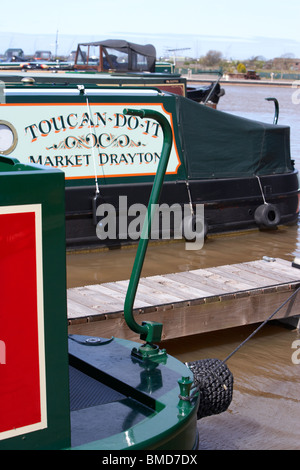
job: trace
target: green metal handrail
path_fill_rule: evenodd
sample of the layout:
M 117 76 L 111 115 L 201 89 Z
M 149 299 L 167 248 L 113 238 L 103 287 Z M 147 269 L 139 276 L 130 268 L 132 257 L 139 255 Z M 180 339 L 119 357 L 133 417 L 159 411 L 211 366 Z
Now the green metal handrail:
M 158 112 L 153 110 L 147 109 L 135 110 L 137 109 L 124 109 L 123 113 L 126 115 L 134 115 L 143 118 L 148 118 L 156 120 L 161 126 L 163 131 L 163 146 L 161 156 L 155 177 L 149 201 L 146 215 L 140 238 L 134 263 L 125 300 L 124 309 L 125 320 L 130 329 L 139 334 L 141 339 L 149 343 L 161 341 L 162 324 L 155 322 L 145 321 L 140 325 L 135 321 L 133 313 L 133 306 L 143 265 L 151 231 L 152 220 L 160 195 L 164 178 L 166 171 L 172 146 L 172 131 L 169 123 L 165 116 Z

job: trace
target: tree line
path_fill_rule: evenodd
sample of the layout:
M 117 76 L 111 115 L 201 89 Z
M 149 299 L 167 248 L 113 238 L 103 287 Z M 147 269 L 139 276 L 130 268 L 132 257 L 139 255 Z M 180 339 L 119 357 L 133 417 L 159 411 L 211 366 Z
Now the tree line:
M 181 61 L 181 66 L 193 68 L 199 66 L 202 68 L 221 68 L 223 71 L 228 73 L 236 71 L 240 73 L 245 73 L 248 69 L 263 70 L 277 70 L 291 72 L 296 70 L 300 70 L 300 59 L 295 58 L 293 53 L 287 53 L 272 59 L 267 59 L 262 56 L 254 56 L 247 59 L 236 60 L 224 58 L 222 52 L 214 50 L 209 50 L 205 55 L 197 59 L 190 58 L 186 58 L 180 61 L 177 57 L 176 61 L 178 66 Z

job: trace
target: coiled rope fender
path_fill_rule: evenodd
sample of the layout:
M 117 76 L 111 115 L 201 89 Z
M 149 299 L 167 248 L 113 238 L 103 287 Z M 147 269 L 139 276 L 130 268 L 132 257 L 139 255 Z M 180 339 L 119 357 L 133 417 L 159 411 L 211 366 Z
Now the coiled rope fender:
M 188 366 L 194 375 L 194 384 L 200 396 L 199 406 L 197 412 L 197 419 L 198 419 L 215 414 L 219 414 L 227 410 L 232 400 L 233 392 L 233 384 L 234 380 L 232 374 L 225 363 L 218 359 L 206 359 L 188 363 Z

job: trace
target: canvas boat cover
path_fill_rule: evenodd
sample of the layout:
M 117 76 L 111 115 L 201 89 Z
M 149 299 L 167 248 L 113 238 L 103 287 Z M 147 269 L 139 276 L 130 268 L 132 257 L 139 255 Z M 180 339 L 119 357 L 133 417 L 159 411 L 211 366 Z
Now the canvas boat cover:
M 155 67 L 156 55 L 156 50 L 154 46 L 150 44 L 145 45 L 141 45 L 133 43 L 123 40 L 113 39 L 108 40 L 98 41 L 95 42 L 81 43 L 77 46 L 100 46 L 116 50 L 120 52 L 127 53 L 130 57 L 130 55 L 139 54 L 146 57 L 148 66 L 150 72 L 154 72 Z
M 288 126 L 268 124 L 236 116 L 210 108 L 181 97 L 177 97 L 177 113 L 181 131 L 182 147 L 184 151 L 184 156 L 188 177 L 192 179 L 207 178 L 248 177 L 246 176 L 286 173 L 294 170 L 290 155 L 290 130 Z

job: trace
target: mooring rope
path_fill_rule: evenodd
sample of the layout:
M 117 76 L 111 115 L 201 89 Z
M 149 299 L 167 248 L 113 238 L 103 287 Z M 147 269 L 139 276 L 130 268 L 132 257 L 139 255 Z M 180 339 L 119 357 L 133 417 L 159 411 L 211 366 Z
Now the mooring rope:
M 266 204 L 267 204 L 264 194 L 261 183 L 260 179 L 258 175 L 255 175 L 258 180 L 259 185 L 261 193 L 263 199 L 263 203 Z
M 85 95 L 86 99 L 86 102 L 90 124 L 90 125 L 93 129 L 96 135 L 95 127 L 91 118 L 91 110 L 89 101 L 87 96 L 85 93 L 85 89 L 84 85 L 77 85 L 80 95 Z M 95 158 L 94 145 L 92 145 L 91 149 L 93 165 L 94 170 L 95 186 L 96 195 L 98 195 L 100 191 L 99 192 L 99 187 L 97 174 Z
M 186 181 L 186 185 L 189 201 L 189 205 L 191 213 L 192 218 L 194 215 L 194 211 L 192 201 L 191 193 L 189 183 L 187 179 Z
M 300 287 L 298 287 L 275 311 L 257 328 L 236 348 L 223 360 L 224 363 L 228 361 L 238 350 L 256 334 L 260 329 L 278 313 L 299 291 Z
M 95 181 L 96 195 L 99 194 L 99 189 L 97 173 L 96 166 L 95 158 L 94 145 L 92 145 L 92 156 L 94 171 Z M 90 104 L 87 96 L 86 95 L 86 100 L 87 106 L 90 122 L 95 132 L 95 130 L 94 125 L 92 120 L 91 119 L 91 113 Z

